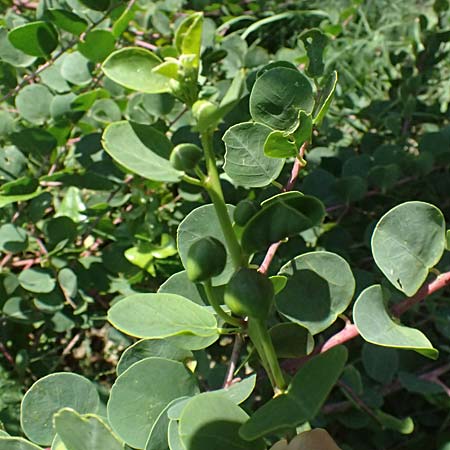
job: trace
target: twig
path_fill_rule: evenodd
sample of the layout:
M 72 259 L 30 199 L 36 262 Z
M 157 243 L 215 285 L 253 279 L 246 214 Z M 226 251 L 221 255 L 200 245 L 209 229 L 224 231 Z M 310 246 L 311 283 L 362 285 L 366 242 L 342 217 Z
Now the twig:
M 282 192 L 288 192 L 293 190 L 301 169 L 304 167 L 300 161 L 303 160 L 307 147 L 308 143 L 304 142 L 299 151 L 299 157 L 295 159 L 295 161 L 288 181 L 284 187 Z M 283 241 L 278 241 L 280 242 L 273 243 L 268 249 L 263 261 L 258 269 L 259 272 L 263 274 L 267 274 L 274 257 L 275 257 L 277 251 Z
M 243 343 L 243 339 L 238 333 L 235 338 L 232 351 L 228 365 L 227 371 L 223 385 L 224 389 L 232 385 L 234 378 L 234 373 L 236 369 L 240 353 Z
M 15 363 L 14 359 L 8 351 L 2 342 L 0 342 L 0 351 L 8 362 L 14 367 L 15 367 Z

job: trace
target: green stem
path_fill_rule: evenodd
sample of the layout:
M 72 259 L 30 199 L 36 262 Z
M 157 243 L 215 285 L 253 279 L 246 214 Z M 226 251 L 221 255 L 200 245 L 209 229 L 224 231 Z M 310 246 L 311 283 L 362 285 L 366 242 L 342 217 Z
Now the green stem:
M 182 176 L 182 180 L 190 184 L 197 186 L 202 187 L 203 185 L 201 181 L 195 178 L 185 174 Z
M 225 312 L 222 308 L 219 301 L 216 296 L 214 291 L 212 287 L 211 280 L 207 280 L 204 284 L 206 295 L 210 304 L 213 308 L 219 317 L 220 317 L 227 323 L 236 327 L 242 328 L 242 322 L 238 319 L 233 317 Z
M 272 382 L 276 394 L 280 392 L 284 392 L 287 386 L 283 374 L 281 370 L 271 337 L 263 320 L 250 317 L 248 321 L 248 333 L 252 341 L 255 346 L 262 361 L 263 365 L 267 365 L 266 369 Z
M 201 136 L 202 145 L 205 153 L 206 165 L 208 176 L 204 183 L 204 185 L 214 205 L 225 239 L 229 251 L 235 268 L 237 268 L 246 264 L 240 245 L 235 234 L 224 198 L 217 169 L 215 157 L 213 149 L 213 132 L 203 132 Z

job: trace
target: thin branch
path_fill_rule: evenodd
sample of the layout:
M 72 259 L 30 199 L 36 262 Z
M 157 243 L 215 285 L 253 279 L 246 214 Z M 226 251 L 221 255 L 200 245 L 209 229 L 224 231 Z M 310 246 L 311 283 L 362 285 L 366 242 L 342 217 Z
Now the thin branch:
M 299 157 L 296 158 L 288 181 L 284 187 L 282 192 L 288 192 L 293 190 L 298 177 L 301 170 L 304 166 L 301 162 L 303 159 L 309 142 L 304 142 L 299 151 Z M 258 269 L 259 272 L 263 274 L 267 274 L 271 264 L 275 256 L 278 249 L 283 241 L 278 241 L 280 242 L 273 243 L 268 249 L 263 261 Z
M 242 346 L 244 341 L 242 337 L 238 334 L 236 334 L 234 342 L 232 352 L 228 366 L 227 371 L 223 385 L 224 389 L 232 385 L 234 379 L 234 375 Z

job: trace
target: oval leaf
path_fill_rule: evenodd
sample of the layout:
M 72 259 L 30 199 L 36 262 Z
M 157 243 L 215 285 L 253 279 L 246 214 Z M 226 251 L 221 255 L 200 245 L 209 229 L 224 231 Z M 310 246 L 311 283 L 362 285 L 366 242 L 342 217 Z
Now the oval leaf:
M 326 329 L 337 319 L 338 315 L 344 312 L 350 303 L 355 290 L 355 281 L 349 265 L 342 257 L 333 253 L 322 251 L 303 254 L 293 259 L 280 270 L 280 275 L 288 276 L 287 286 L 276 296 L 276 304 L 278 311 L 290 320 L 308 329 L 310 333 L 314 335 Z
M 102 68 L 107 77 L 119 84 L 127 88 L 141 92 L 150 93 L 161 93 L 170 91 L 169 84 L 169 78 L 152 72 L 152 69 L 163 62 L 155 54 L 146 49 L 135 47 L 127 47 L 111 54 L 103 64 Z
M 39 444 L 48 446 L 52 443 L 55 433 L 53 426 L 53 415 L 63 408 L 71 408 L 81 413 L 93 413 L 97 411 L 99 404 L 99 397 L 96 389 L 90 381 L 81 376 L 70 373 L 55 373 L 40 379 L 29 389 L 22 400 L 21 409 L 21 423 L 23 431 L 30 440 Z
M 58 34 L 52 24 L 42 21 L 37 21 L 22 25 L 10 31 L 8 37 L 13 46 L 29 55 L 39 57 L 47 57 L 58 46 Z
M 107 408 L 109 421 L 114 431 L 130 446 L 136 448 L 144 448 L 151 430 L 160 414 L 170 402 L 180 397 L 196 395 L 199 391 L 194 376 L 186 369 L 182 363 L 161 358 L 147 358 L 135 364 L 118 377 L 112 388 Z
M 393 208 L 380 219 L 374 231 L 372 238 L 372 251 L 376 264 L 393 285 L 408 296 L 414 295 L 426 280 L 430 270 L 439 262 L 445 249 L 446 241 L 444 216 L 440 210 L 431 204 L 417 201 L 403 203 Z
M 150 126 L 124 121 L 120 121 L 109 125 L 104 132 L 102 140 L 104 149 L 113 159 L 130 171 L 150 180 L 166 182 L 177 182 L 181 177 L 182 173 L 175 170 L 169 162 L 169 157 L 172 145 L 165 135 Z
M 353 314 L 354 322 L 361 336 L 367 341 L 373 344 L 389 347 L 414 350 L 423 355 L 433 359 L 437 359 L 438 351 L 432 345 L 425 335 L 419 330 L 401 325 L 393 321 L 386 310 L 385 304 L 386 298 L 386 293 L 380 285 L 374 285 L 365 289 L 360 295 L 355 303 L 353 310 Z
M 254 120 L 262 123 L 276 130 L 287 130 L 294 126 L 298 121 L 299 111 L 304 111 L 311 114 L 314 104 L 313 92 L 311 84 L 305 76 L 297 70 L 292 69 L 285 67 L 276 67 L 262 74 L 256 81 L 253 87 L 250 98 L 250 112 Z
M 278 177 L 282 169 L 284 162 L 280 160 L 269 158 L 264 154 L 265 151 L 264 144 L 271 132 L 270 128 L 262 124 L 250 122 L 234 125 L 224 134 L 223 138 L 226 148 L 224 171 L 238 184 L 245 187 L 262 187 L 268 185 Z

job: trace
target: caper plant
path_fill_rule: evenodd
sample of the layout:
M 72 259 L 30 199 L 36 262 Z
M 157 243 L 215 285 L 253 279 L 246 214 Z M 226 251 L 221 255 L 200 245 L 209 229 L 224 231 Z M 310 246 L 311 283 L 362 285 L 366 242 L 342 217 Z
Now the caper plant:
M 284 450 L 339 449 L 322 422 L 315 420 L 337 383 L 352 402 L 356 400 L 351 386 L 352 372 L 346 369 L 348 351 L 343 344 L 358 335 L 376 346 L 411 350 L 435 360 L 439 352 L 421 331 L 398 323 L 400 315 L 450 282 L 448 272 L 429 281 L 430 271 L 439 263 L 446 248 L 446 226 L 441 210 L 420 200 L 403 203 L 388 211 L 375 226 L 371 238 L 373 259 L 386 279 L 384 285 L 374 284 L 360 290 L 353 307 L 353 323 L 345 313 L 355 296 L 356 282 L 351 268 L 343 256 L 323 250 L 309 251 L 301 249 L 278 270 L 272 266 L 276 254 L 288 241 L 300 236 L 309 239 L 326 226 L 327 211 L 321 199 L 298 191 L 298 174 L 307 169 L 308 149 L 313 147 L 331 105 L 338 82 L 336 71 L 326 73 L 322 60 L 324 34 L 316 28 L 303 35 L 310 63 L 302 68 L 286 61 L 272 61 L 251 74 L 244 66 L 222 90 L 212 90 L 202 70 L 203 13 L 193 13 L 178 23 L 172 47 L 162 51 L 130 46 L 113 52 L 101 65 L 107 78 L 129 90 L 150 94 L 170 94 L 180 103 L 180 114 L 192 128 L 192 138 L 173 146 L 171 133 L 132 121 L 114 121 L 102 133 L 103 148 L 122 169 L 160 183 L 191 185 L 206 196 L 206 203 L 190 211 L 177 228 L 177 250 L 185 270 L 170 276 L 155 293 L 136 292 L 116 300 L 108 311 L 108 320 L 121 334 L 140 339 L 123 352 L 105 410 L 93 384 L 85 378 L 71 373 L 52 374 L 38 380 L 23 397 L 20 423 L 28 439 L 0 436 L 0 450 L 29 450 L 52 446 L 51 450 L 123 450 L 128 449 L 163 450 Z M 222 389 L 208 390 L 196 366 L 202 364 L 202 354 L 226 337 L 235 343 Z M 261 188 L 261 195 L 242 199 L 235 205 L 227 202 L 223 187 L 227 178 L 243 188 Z M 244 97 L 249 97 L 250 120 L 221 129 L 225 117 L 241 106 Z M 373 414 L 384 427 L 401 428 L 393 417 L 378 408 Z M 407 298 L 398 300 L 392 311 L 388 310 L 389 283 Z M 249 401 L 254 391 L 262 394 L 262 402 Z M 220 153 L 217 137 L 224 142 L 226 153 Z M 328 329 L 327 339 L 316 338 Z

